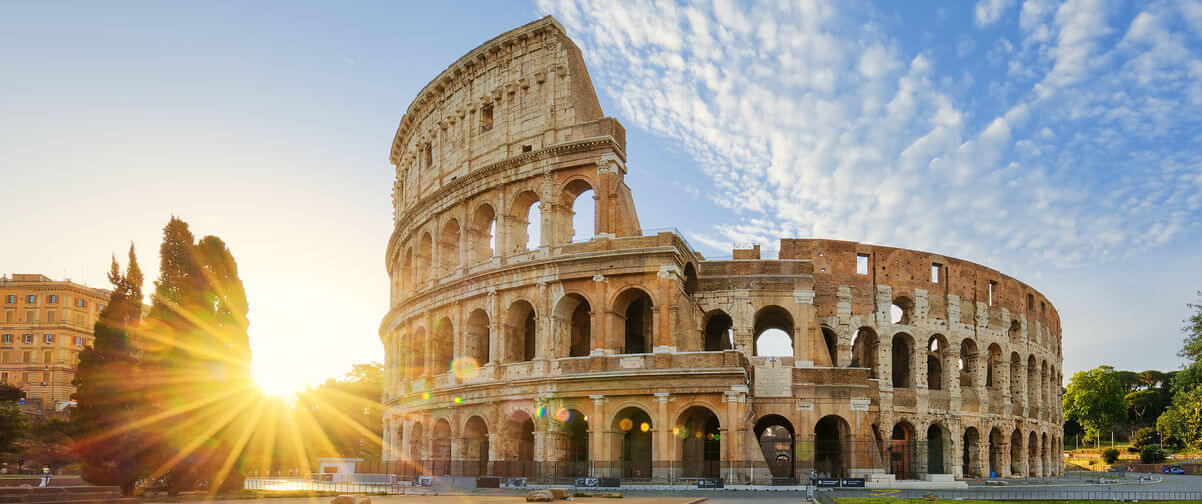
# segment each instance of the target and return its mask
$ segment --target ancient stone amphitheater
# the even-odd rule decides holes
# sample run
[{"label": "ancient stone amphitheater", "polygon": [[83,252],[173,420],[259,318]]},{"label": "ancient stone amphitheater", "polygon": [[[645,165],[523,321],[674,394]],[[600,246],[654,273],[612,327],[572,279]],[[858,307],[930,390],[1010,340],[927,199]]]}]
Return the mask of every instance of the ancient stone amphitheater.
[{"label": "ancient stone amphitheater", "polygon": [[[393,143],[395,227],[385,257],[391,281],[391,308],[379,328],[386,350],[384,460],[407,470],[435,474],[553,477],[595,476],[659,482],[722,476],[729,483],[792,482],[812,475],[936,480],[995,472],[1001,477],[1055,474],[1061,472],[1061,333],[1056,309],[1033,288],[991,268],[932,253],[824,239],[784,239],[775,258],[761,258],[759,246],[735,249],[731,258],[706,259],[676,230],[642,230],[627,183],[624,128],[601,109],[580,51],[550,16],[497,36],[460,58],[423,88],[404,114]],[[593,230],[573,228],[574,215],[591,208]],[[766,356],[769,336],[785,343]]]}]

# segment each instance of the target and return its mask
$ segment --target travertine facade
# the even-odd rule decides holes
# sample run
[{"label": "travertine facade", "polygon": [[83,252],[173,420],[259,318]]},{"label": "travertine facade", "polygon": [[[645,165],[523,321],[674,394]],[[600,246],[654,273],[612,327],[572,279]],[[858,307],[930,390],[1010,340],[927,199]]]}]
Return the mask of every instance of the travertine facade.
[{"label": "travertine facade", "polygon": [[[705,260],[675,231],[647,232],[640,227],[625,176],[625,135],[618,121],[603,116],[579,50],[556,21],[546,17],[490,40],[451,65],[420,92],[401,121],[389,158],[396,167],[395,228],[386,253],[393,306],[380,327],[386,350],[385,459],[410,463],[432,473],[617,476],[658,480],[719,475],[734,483],[821,473],[879,478],[925,478],[997,471],[1001,476],[1054,474],[1060,470],[1060,327],[1056,311],[1037,291],[990,268],[934,254],[832,240],[782,240],[777,259],[760,259],[758,247],[735,251],[732,260]],[[791,355],[757,356],[761,336],[780,331],[791,339]],[[580,204],[594,206],[594,229],[581,240],[571,221]],[[527,243],[535,227],[541,231],[538,243]],[[527,222],[537,202],[541,218]]]},{"label": "travertine facade", "polygon": [[71,385],[80,351],[92,344],[95,319],[111,295],[110,291],[93,288],[67,281],[55,281],[41,274],[15,274],[10,278],[0,278],[0,381],[16,385],[25,391],[31,404],[38,403],[44,409],[54,409],[58,403],[68,401],[76,388]]}]

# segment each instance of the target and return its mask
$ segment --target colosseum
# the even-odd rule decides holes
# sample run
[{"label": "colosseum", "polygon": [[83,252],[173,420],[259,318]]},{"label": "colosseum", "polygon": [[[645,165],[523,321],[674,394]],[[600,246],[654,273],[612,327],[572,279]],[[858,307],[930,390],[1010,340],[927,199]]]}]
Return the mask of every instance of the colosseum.
[{"label": "colosseum", "polygon": [[[421,90],[402,117],[389,156],[395,168],[394,227],[386,254],[392,304],[379,329],[386,351],[383,459],[423,474],[622,478],[627,482],[685,482],[692,478],[724,478],[727,484],[798,483],[813,475],[867,479],[870,485],[905,479],[936,481],[994,473],[1003,478],[1061,473],[1061,331],[1056,309],[1035,289],[988,267],[932,253],[826,239],[782,239],[775,258],[762,257],[759,246],[737,247],[729,258],[705,259],[677,230],[643,230],[627,183],[624,128],[616,119],[604,116],[580,51],[555,19],[547,17],[500,35],[462,56]],[[575,228],[574,215],[590,208],[593,230]],[[768,352],[769,336],[784,342]]]}]

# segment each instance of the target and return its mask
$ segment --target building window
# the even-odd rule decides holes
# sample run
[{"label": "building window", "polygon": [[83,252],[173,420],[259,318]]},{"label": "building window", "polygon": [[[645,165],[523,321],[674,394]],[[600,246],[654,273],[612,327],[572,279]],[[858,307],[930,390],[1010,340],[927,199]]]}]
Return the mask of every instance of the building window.
[{"label": "building window", "polygon": [[485,105],[481,108],[480,123],[480,131],[484,132],[489,130],[493,127],[494,121],[493,107],[491,104]]},{"label": "building window", "polygon": [[51,324],[55,323],[56,317],[56,312],[52,310],[48,310],[46,314],[46,323]]},{"label": "building window", "polygon": [[27,383],[29,382],[30,377],[30,373],[28,372],[23,372],[22,375],[22,382]]},{"label": "building window", "polygon": [[12,343],[12,334],[3,334],[1,342],[5,343]]},{"label": "building window", "polygon": [[10,363],[11,352],[8,350],[2,350],[0,353],[0,363]]},{"label": "building window", "polygon": [[993,281],[988,281],[988,305],[993,307],[995,300],[995,294],[997,283]]},{"label": "building window", "polygon": [[30,294],[31,295],[27,295],[27,303],[35,303],[36,301],[36,295]]},{"label": "building window", "polygon": [[75,345],[78,346],[83,346],[84,344],[84,338],[80,337],[75,337]]},{"label": "building window", "polygon": [[931,268],[931,283],[940,283],[940,273],[942,265],[936,263],[932,263]]},{"label": "building window", "polygon": [[0,372],[0,383],[8,383],[9,381],[9,374],[6,372]]},{"label": "building window", "polygon": [[86,306],[86,302],[85,300],[81,298],[76,298],[76,303],[77,307],[81,308],[85,308]]},{"label": "building window", "polygon": [[52,350],[45,350],[43,353],[43,361],[41,361],[45,364],[48,364],[52,362],[52,357],[53,353]]},{"label": "building window", "polygon": [[14,295],[7,295],[6,298],[6,302],[9,304],[15,304],[16,296]]},{"label": "building window", "polygon": [[36,322],[36,311],[32,310],[27,310],[25,319],[27,323],[31,323]]},{"label": "building window", "polygon": [[24,343],[28,344],[32,344],[33,342],[33,334],[24,334],[23,337]]},{"label": "building window", "polygon": [[857,254],[856,259],[856,274],[867,275],[868,273],[868,262],[869,256],[864,254]]},{"label": "building window", "polygon": [[99,303],[98,308],[99,311],[103,311],[104,310],[106,306],[104,304],[100,304]]},{"label": "building window", "polygon": [[49,298],[48,302],[51,304],[53,304],[57,303],[57,295],[52,295],[54,294],[50,295],[49,294]]},{"label": "building window", "polygon": [[26,363],[27,364],[32,362],[32,353],[27,350],[22,352],[22,363]]},{"label": "building window", "polygon": [[52,334],[45,334],[45,343],[50,344],[54,342],[54,335]]}]

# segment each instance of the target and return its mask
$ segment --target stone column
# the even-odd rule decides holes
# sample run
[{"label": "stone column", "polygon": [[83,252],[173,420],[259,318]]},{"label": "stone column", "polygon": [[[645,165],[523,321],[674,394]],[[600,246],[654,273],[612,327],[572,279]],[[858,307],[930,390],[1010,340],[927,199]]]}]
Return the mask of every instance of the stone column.
[{"label": "stone column", "polygon": [[667,478],[668,467],[661,463],[673,460],[671,450],[669,438],[672,430],[669,425],[671,421],[668,417],[668,408],[669,392],[654,392],[657,403],[656,418],[652,421],[653,426],[652,477],[658,480],[662,480]]},{"label": "stone column", "polygon": [[599,462],[607,462],[612,460],[609,456],[608,451],[605,445],[606,438],[605,433],[606,414],[605,407],[605,397],[598,394],[588,396],[593,402],[593,409],[592,414],[588,416],[589,438],[590,447],[589,450],[590,459],[595,469]]}]

